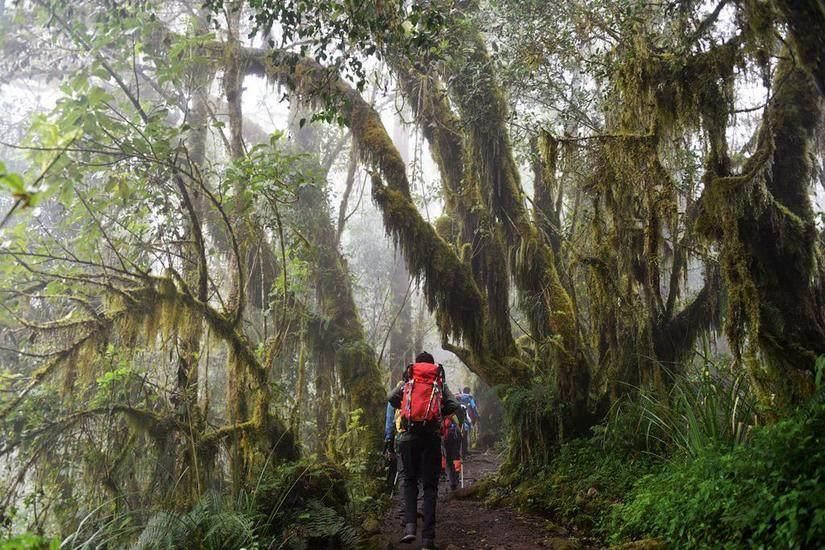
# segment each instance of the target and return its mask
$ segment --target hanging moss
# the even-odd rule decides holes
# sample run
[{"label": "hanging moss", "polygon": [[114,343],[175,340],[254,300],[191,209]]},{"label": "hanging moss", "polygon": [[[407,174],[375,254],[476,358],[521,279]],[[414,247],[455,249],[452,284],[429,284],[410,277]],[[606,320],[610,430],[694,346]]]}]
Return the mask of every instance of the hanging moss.
[{"label": "hanging moss", "polygon": [[506,102],[493,70],[494,64],[487,53],[484,39],[475,27],[465,19],[457,18],[452,27],[465,44],[451,64],[450,91],[464,122],[468,166],[477,182],[487,210],[500,225],[503,239],[510,251],[510,263],[522,306],[528,306],[528,316],[534,336],[543,340],[550,338],[555,343],[553,363],[560,400],[570,407],[560,413],[567,418],[565,436],[570,435],[588,422],[589,367],[584,358],[579,335],[578,323],[569,294],[561,283],[551,248],[542,239],[524,205],[525,201],[506,126],[507,116]]},{"label": "hanging moss", "polygon": [[373,198],[382,210],[385,224],[404,253],[410,272],[424,282],[424,293],[429,308],[444,313],[443,322],[440,327],[445,336],[452,336],[459,339],[463,338],[478,350],[482,349],[482,334],[478,312],[483,310],[482,300],[467,266],[463,264],[445,241],[438,236],[433,227],[421,218],[414,204],[400,191],[386,187],[378,176],[373,175]]},{"label": "hanging moss", "polygon": [[[614,52],[618,61],[609,92],[606,134],[595,139],[588,155],[594,171],[586,186],[598,210],[591,220],[597,251],[586,263],[593,267],[589,284],[593,315],[600,326],[594,342],[604,365],[597,375],[599,389],[615,400],[631,387],[651,385],[662,390],[668,376],[662,364],[671,369],[702,333],[718,326],[720,285],[715,283],[712,269],[707,272],[705,288],[678,313],[679,276],[687,262],[686,249],[691,243],[693,212],[689,212],[680,220],[678,186],[665,165],[676,137],[688,132],[705,131],[709,147],[708,168],[712,173],[725,173],[729,166],[725,133],[733,102],[733,68],[743,64],[744,54],[741,36],[697,53],[664,50],[642,32]],[[662,296],[662,266],[670,245],[674,248],[667,299]],[[669,244],[663,237],[666,230],[672,238]],[[676,240],[683,226],[685,235]]]},{"label": "hanging moss", "polygon": [[449,215],[456,225],[456,231],[448,241],[458,244],[461,259],[470,265],[476,284],[484,293],[486,312],[483,324],[489,351],[500,358],[512,355],[515,350],[509,319],[510,296],[507,256],[501,229],[484,206],[477,176],[472,168],[473,161],[466,146],[462,124],[453,113],[448,101],[446,92],[434,76],[421,74],[400,56],[391,57],[393,66],[406,93],[413,98],[412,108],[429,143],[440,172]]},{"label": "hanging moss", "polygon": [[[300,186],[295,207],[298,218],[297,225],[307,239],[307,254],[311,255],[319,313],[322,320],[315,328],[313,342],[317,357],[318,429],[328,441],[324,442],[324,449],[329,455],[335,447],[330,444],[338,434],[334,421],[327,426],[333,381],[337,374],[348,408],[340,412],[344,415],[358,409],[364,410],[367,428],[366,437],[361,441],[363,448],[376,449],[380,446],[382,427],[380,420],[385,401],[383,381],[373,348],[368,344],[353,296],[350,274],[345,259],[338,249],[338,237],[331,220],[327,199],[322,182]],[[292,128],[292,136],[308,151],[317,150],[317,137],[313,138],[310,125]],[[309,169],[316,168],[315,159],[309,158]]]},{"label": "hanging moss", "polygon": [[[404,162],[385,130],[377,113],[347,84],[313,61],[281,52],[272,57],[263,52],[250,51],[248,59],[250,71],[257,71],[290,86],[306,96],[325,98],[338,107],[359,143],[359,149],[369,162],[378,168],[388,184],[386,191],[379,179],[374,178],[373,197],[384,212],[385,224],[400,247],[411,272],[422,280],[429,307],[440,308],[438,317],[445,321],[442,331],[456,338],[466,338],[474,348],[480,348],[484,345],[478,312],[483,311],[483,301],[468,270],[461,263],[449,247],[421,217],[411,200]],[[454,310],[445,307],[450,300],[461,306]],[[422,250],[432,253],[433,262],[421,254]],[[455,298],[449,298],[455,291],[461,291]],[[468,314],[475,307],[475,315]]]},{"label": "hanging moss", "polygon": [[[240,438],[247,465],[261,466],[274,455],[294,459],[297,455],[297,444],[280,421],[270,414],[270,389],[265,368],[261,365],[244,335],[234,328],[228,318],[192,296],[185,287],[178,288],[176,274],[167,277],[146,278],[141,285],[114,287],[105,301],[105,309],[93,319],[77,326],[85,327],[81,333],[76,333],[77,340],[64,350],[56,354],[36,375],[33,383],[0,413],[2,417],[15,408],[30,390],[57,372],[63,372],[68,383],[73,383],[77,372],[91,384],[99,357],[109,342],[120,339],[132,346],[143,345],[151,349],[165,348],[175,342],[178,336],[185,338],[194,325],[205,322],[228,347],[228,359],[233,366],[234,379],[247,381],[249,388],[244,390],[244,398],[250,401],[241,405],[230,403],[229,408],[235,407],[234,424],[209,434],[197,415],[188,415],[184,423],[177,413],[162,418],[130,408],[123,408],[122,412],[133,426],[149,434],[155,442],[158,455],[155,481],[162,487],[170,488],[175,481],[176,464],[188,463],[191,468],[209,468],[215,456],[215,444],[231,435]],[[180,436],[192,444],[183,448],[184,460],[180,463],[175,442]],[[193,476],[192,491],[198,485]],[[189,498],[184,495],[178,505]]]},{"label": "hanging moss", "polygon": [[679,129],[698,129],[703,123],[713,142],[723,132],[733,101],[733,68],[742,62],[741,38],[735,37],[704,52],[688,55],[683,52],[661,52],[654,49],[648,37],[641,33],[614,53],[621,61],[612,81],[610,104],[616,107],[609,115],[615,119],[616,126],[627,131],[644,134],[654,132],[664,139]]},{"label": "hanging moss", "polygon": [[511,388],[502,398],[504,417],[508,433],[507,458],[501,472],[506,476],[515,474],[519,471],[542,468],[549,463],[556,450],[558,441],[562,435],[559,430],[558,417],[558,407],[563,406],[555,397],[553,390],[548,390],[548,384],[535,382],[527,388]]},{"label": "hanging moss", "polygon": [[815,358],[825,351],[825,316],[822,312],[821,283],[816,276],[816,233],[808,191],[812,173],[811,158],[815,125],[821,113],[821,102],[813,82],[804,71],[783,59],[776,72],[777,90],[759,134],[757,151],[748,161],[740,175],[712,179],[706,191],[700,226],[706,234],[721,239],[721,262],[729,299],[726,330],[739,355],[746,357],[756,388],[761,392],[764,402],[780,408],[799,402],[812,392],[812,371]]},{"label": "hanging moss", "polygon": [[436,233],[445,241],[449,243],[454,243],[458,242],[458,228],[454,218],[446,215],[441,215],[433,223]]}]

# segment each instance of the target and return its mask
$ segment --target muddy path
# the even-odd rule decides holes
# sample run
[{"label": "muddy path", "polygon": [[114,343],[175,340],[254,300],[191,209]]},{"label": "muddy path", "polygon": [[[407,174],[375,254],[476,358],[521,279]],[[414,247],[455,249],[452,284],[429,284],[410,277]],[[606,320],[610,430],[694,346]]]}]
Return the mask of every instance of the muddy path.
[{"label": "muddy path", "polygon": [[[452,498],[446,480],[439,484],[439,495],[437,510],[436,542],[440,550],[471,549],[475,550],[536,549],[586,549],[595,547],[585,539],[575,537],[568,531],[545,518],[520,514],[508,508],[486,508],[483,503],[476,500]],[[381,548],[389,550],[418,550],[421,544],[420,538],[412,544],[402,544],[398,542],[403,534],[399,495],[395,495],[392,506],[384,519],[381,532]],[[496,471],[500,463],[500,457],[491,452],[470,454],[465,466],[465,489],[483,477]]]}]

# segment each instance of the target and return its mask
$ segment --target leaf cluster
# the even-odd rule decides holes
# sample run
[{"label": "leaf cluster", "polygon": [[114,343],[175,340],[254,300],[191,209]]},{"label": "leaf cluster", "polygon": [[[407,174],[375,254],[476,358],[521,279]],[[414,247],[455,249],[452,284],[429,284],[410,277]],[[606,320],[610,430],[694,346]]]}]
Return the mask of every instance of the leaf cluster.
[{"label": "leaf cluster", "polygon": [[660,471],[642,478],[628,496],[626,502],[613,511],[611,522],[613,540],[656,535],[682,547],[713,547],[720,548],[761,547],[806,548],[815,546],[825,538],[825,494],[821,489],[821,481],[825,475],[825,409],[820,402],[809,415],[790,418],[772,425],[755,429],[751,444],[731,448],[711,445],[698,457],[673,463]]}]

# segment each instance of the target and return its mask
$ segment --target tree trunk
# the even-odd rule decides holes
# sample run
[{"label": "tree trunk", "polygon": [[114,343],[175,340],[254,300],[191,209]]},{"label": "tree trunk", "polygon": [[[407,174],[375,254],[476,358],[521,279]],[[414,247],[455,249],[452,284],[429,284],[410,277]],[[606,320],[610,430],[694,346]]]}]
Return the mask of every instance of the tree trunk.
[{"label": "tree trunk", "polygon": [[[320,315],[326,321],[321,328],[319,356],[317,380],[323,384],[335,378],[339,379],[343,393],[347,396],[346,413],[361,409],[361,419],[367,427],[367,438],[363,442],[367,448],[376,449],[380,446],[383,423],[381,413],[385,398],[381,376],[372,347],[368,344],[352,293],[351,282],[345,259],[338,249],[338,230],[333,224],[324,188],[327,184],[323,178],[314,184],[304,185],[298,191],[295,207],[298,218],[298,224],[311,244],[316,267],[314,275],[317,301]],[[309,162],[318,165],[319,140],[311,123],[296,124],[302,118],[297,108],[293,113],[292,134],[298,149],[315,155]],[[331,365],[327,364],[329,359],[335,362]]]},{"label": "tree trunk", "polygon": [[810,75],[786,57],[780,61],[775,78],[775,95],[769,106],[759,134],[758,149],[746,164],[741,175],[715,178],[706,191],[704,229],[713,228],[721,235],[722,272],[729,295],[727,327],[731,343],[744,342],[751,344],[745,351],[752,378],[765,402],[779,409],[801,402],[813,391],[813,371],[816,358],[825,352],[825,303],[822,289],[823,271],[817,263],[815,250],[817,235],[809,193],[812,175],[812,158],[816,125],[821,116],[821,98]]}]

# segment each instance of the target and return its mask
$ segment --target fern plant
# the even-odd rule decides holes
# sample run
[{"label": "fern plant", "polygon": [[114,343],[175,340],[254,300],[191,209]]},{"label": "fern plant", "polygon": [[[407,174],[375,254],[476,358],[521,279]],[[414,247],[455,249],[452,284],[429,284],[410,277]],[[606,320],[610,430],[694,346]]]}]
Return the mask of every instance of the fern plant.
[{"label": "fern plant", "polygon": [[61,548],[80,549],[127,547],[137,550],[216,550],[246,548],[286,548],[298,550],[324,547],[335,548],[356,548],[359,542],[359,531],[350,525],[352,502],[347,490],[347,477],[341,468],[311,458],[267,468],[259,481],[250,491],[241,491],[234,500],[214,491],[206,492],[189,511],[181,512],[166,510],[136,510],[108,516],[99,508],[89,513],[72,534],[64,539]]},{"label": "fern plant", "polygon": [[209,550],[239,548],[251,545],[256,541],[254,517],[225,501],[221,495],[210,491],[188,512],[184,514],[162,511],[152,516],[141,533],[134,547],[136,550],[177,549],[195,548]]}]

